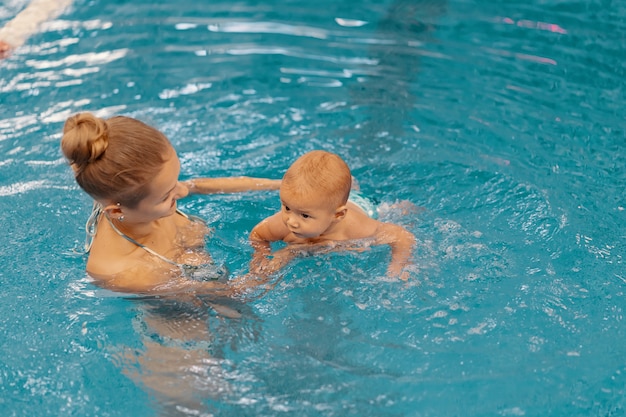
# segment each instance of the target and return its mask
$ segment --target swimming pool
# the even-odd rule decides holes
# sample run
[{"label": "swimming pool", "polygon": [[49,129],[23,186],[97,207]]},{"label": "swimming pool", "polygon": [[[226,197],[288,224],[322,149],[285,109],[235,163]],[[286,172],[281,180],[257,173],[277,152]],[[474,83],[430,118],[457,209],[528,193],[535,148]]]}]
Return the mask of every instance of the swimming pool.
[{"label": "swimming pool", "polygon": [[[624,264],[626,159],[624,155],[624,50],[626,6],[616,1],[361,1],[173,2],[77,0],[69,12],[49,24],[13,57],[0,63],[0,208],[3,248],[0,363],[1,416],[127,416],[182,415],[258,416],[610,416],[624,415],[626,382],[624,311]],[[299,259],[288,267],[276,289],[247,303],[216,301],[242,313],[236,320],[181,299],[159,300],[126,297],[96,289],[84,278],[85,259],[72,251],[81,245],[90,203],[76,186],[59,152],[60,129],[67,115],[83,110],[132,115],[165,131],[181,156],[183,177],[237,175],[279,177],[295,158],[310,149],[323,148],[343,155],[366,193],[383,204],[407,199],[423,209],[390,217],[418,236],[413,277],[407,284],[384,279],[387,249]],[[216,259],[224,259],[234,276],[245,272],[251,252],[246,235],[258,220],[279,208],[275,192],[193,198],[181,202],[182,209],[210,220],[216,232],[208,247]],[[26,2],[12,1],[0,6],[3,23]]]}]

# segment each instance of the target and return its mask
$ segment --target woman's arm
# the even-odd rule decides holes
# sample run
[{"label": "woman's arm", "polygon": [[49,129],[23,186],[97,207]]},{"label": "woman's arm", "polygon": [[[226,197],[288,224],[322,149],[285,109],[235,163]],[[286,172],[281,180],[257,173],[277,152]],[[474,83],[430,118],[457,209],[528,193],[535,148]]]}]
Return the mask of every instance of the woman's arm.
[{"label": "woman's arm", "polygon": [[182,182],[188,187],[190,194],[204,194],[227,193],[232,193],[261,190],[276,190],[280,188],[281,180],[276,180],[263,178],[259,178],[240,176],[242,177],[207,178],[197,178]]},{"label": "woman's arm", "polygon": [[102,288],[117,292],[131,294],[157,296],[174,296],[178,297],[204,295],[219,297],[231,297],[239,295],[255,287],[266,283],[253,280],[242,281],[238,279],[229,281],[200,281],[189,279],[183,276],[173,276],[156,267],[135,267],[111,276],[89,274],[94,280],[95,284]]}]

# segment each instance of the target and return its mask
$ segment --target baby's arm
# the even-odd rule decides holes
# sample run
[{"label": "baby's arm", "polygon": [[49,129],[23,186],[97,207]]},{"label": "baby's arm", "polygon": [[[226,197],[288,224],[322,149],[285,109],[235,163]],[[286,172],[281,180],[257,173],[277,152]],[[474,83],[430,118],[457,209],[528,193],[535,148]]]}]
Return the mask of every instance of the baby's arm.
[{"label": "baby's arm", "polygon": [[205,178],[198,178],[182,182],[188,187],[190,194],[204,194],[227,193],[233,193],[260,190],[276,190],[280,188],[281,180],[277,180],[262,178],[258,178],[241,176],[241,177]]},{"label": "baby's arm", "polygon": [[276,271],[289,261],[287,259],[281,260],[284,256],[280,256],[276,259],[271,259],[271,242],[281,241],[288,235],[289,231],[282,220],[280,211],[262,221],[255,226],[249,235],[250,243],[254,250],[253,258],[250,265],[250,272],[258,274],[267,275]]},{"label": "baby's arm", "polygon": [[281,212],[278,212],[273,215],[259,222],[252,230],[250,234],[250,240],[253,247],[256,245],[260,245],[269,247],[269,242],[279,241],[283,240],[288,234],[290,232],[282,220],[282,216]]},{"label": "baby's arm", "polygon": [[387,270],[387,275],[399,278],[403,280],[408,280],[408,272],[402,270],[409,264],[416,241],[414,235],[402,227],[398,225],[390,223],[381,223],[377,231],[377,242],[383,244],[389,244],[391,248],[391,254],[392,258]]}]

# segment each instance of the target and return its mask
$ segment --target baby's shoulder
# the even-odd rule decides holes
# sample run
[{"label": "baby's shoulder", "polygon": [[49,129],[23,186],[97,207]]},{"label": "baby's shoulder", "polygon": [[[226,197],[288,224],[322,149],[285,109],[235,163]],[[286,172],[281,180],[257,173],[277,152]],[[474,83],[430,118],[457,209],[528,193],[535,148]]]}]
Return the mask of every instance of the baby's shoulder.
[{"label": "baby's shoulder", "polygon": [[366,213],[358,207],[353,208],[349,208],[345,224],[345,233],[349,239],[359,239],[373,237],[377,234],[381,222],[368,216]]}]

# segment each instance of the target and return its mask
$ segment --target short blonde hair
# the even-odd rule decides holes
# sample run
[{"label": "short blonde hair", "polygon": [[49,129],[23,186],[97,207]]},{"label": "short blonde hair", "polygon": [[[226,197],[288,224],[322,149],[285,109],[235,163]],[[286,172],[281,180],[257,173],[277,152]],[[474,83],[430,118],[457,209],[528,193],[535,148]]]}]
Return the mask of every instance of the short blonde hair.
[{"label": "short blonde hair", "polygon": [[151,181],[162,169],[168,150],[173,148],[166,136],[156,129],[130,117],[118,116],[105,120],[90,113],[79,113],[68,118],[64,126],[61,142],[62,151],[73,169],[76,181],[85,192],[95,199],[106,199],[118,202],[132,208],[136,206],[149,192]]},{"label": "short blonde hair", "polygon": [[307,153],[296,160],[289,168],[286,172],[283,177],[281,186],[288,187],[303,196],[315,191],[324,193],[325,203],[337,207],[346,204],[349,196],[352,184],[352,176],[349,168],[342,158],[335,154],[326,151],[316,150]]}]

